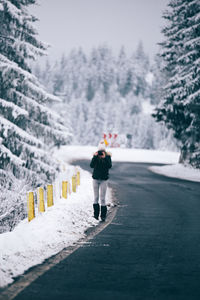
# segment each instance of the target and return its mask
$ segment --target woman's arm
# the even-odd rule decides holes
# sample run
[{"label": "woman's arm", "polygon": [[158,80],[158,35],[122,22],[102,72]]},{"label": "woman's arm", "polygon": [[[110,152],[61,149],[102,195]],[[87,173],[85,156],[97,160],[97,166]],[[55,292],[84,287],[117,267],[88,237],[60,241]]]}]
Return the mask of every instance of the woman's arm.
[{"label": "woman's arm", "polygon": [[109,155],[107,155],[105,159],[106,159],[106,163],[108,168],[111,168],[112,166],[111,156]]},{"label": "woman's arm", "polygon": [[93,157],[90,163],[90,167],[93,168],[94,168],[97,160],[97,154],[99,153],[96,152]]}]

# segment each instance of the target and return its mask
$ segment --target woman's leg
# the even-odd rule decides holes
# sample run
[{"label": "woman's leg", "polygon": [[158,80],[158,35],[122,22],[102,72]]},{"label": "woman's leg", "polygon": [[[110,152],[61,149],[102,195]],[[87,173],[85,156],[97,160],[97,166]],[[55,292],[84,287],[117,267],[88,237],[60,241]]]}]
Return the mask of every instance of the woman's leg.
[{"label": "woman's leg", "polygon": [[101,220],[104,221],[105,221],[107,212],[106,199],[105,201],[107,186],[107,182],[106,180],[102,180],[100,186],[100,192],[101,208]]},{"label": "woman's leg", "polygon": [[105,180],[101,180],[100,187],[100,194],[101,206],[106,206],[106,198],[105,200],[106,195],[107,185],[107,181]]},{"label": "woman's leg", "polygon": [[99,216],[100,209],[99,205],[98,201],[99,203],[99,190],[100,184],[98,180],[93,179],[93,183],[94,199],[93,207],[94,211],[94,218],[98,220]]},{"label": "woman's leg", "polygon": [[99,180],[93,179],[93,184],[94,198],[94,204],[98,204],[99,202],[99,190],[100,184]]}]

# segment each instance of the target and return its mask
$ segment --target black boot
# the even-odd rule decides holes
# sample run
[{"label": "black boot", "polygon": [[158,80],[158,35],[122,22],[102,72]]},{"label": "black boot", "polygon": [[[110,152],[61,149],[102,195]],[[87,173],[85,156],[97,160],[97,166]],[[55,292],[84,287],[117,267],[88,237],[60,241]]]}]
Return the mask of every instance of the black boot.
[{"label": "black boot", "polygon": [[101,220],[104,221],[105,221],[107,212],[107,206],[101,206]]},{"label": "black boot", "polygon": [[99,204],[93,204],[94,212],[94,218],[98,220],[99,216],[100,208]]}]

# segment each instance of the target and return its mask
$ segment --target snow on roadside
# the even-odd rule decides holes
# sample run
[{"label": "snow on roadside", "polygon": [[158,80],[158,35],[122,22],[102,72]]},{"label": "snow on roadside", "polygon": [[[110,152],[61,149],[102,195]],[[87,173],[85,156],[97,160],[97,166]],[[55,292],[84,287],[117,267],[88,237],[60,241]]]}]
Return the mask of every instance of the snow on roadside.
[{"label": "snow on roadside", "polygon": [[[165,151],[150,150],[142,149],[136,149],[116,148],[112,148],[108,149],[112,154],[112,160],[117,162],[137,162],[152,163],[169,164],[173,164],[178,163],[179,156],[179,152]],[[94,152],[97,151],[97,147],[87,146],[64,146],[57,152],[59,157],[68,162],[84,159],[90,160]]]},{"label": "snow on roadside", "polygon": [[[0,287],[4,287],[8,284],[13,282],[13,278],[22,274],[31,267],[41,263],[47,258],[59,252],[66,247],[74,244],[79,240],[84,237],[84,233],[87,228],[98,224],[98,221],[93,218],[92,206],[93,200],[92,179],[90,174],[86,171],[80,170],[81,180],[81,184],[78,188],[77,192],[70,195],[68,195],[68,199],[60,198],[59,191],[60,180],[71,176],[74,172],[74,167],[67,164],[63,164],[63,169],[65,169],[55,183],[54,206],[46,209],[46,212],[42,213],[38,213],[36,209],[36,217],[30,223],[26,219],[19,223],[12,232],[7,232],[0,235]],[[108,188],[107,199],[107,203],[111,202],[111,190]]]},{"label": "snow on roadside", "polygon": [[200,170],[196,169],[193,168],[189,166],[185,166],[181,164],[174,164],[176,165],[157,166],[148,167],[150,168],[148,169],[155,173],[169,177],[171,177],[186,180],[198,182],[200,182]]}]

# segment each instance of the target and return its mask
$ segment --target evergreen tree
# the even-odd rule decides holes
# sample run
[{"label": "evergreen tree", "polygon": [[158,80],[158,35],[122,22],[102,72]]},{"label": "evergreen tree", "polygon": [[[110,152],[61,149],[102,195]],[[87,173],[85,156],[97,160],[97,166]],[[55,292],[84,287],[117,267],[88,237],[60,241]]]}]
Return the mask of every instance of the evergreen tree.
[{"label": "evergreen tree", "polygon": [[128,70],[129,66],[127,56],[124,47],[122,47],[120,51],[117,63],[117,83],[119,91],[122,97],[124,97],[127,95],[131,88],[131,83],[132,75],[131,71]]},{"label": "evergreen tree", "polygon": [[133,80],[134,80],[133,84],[134,90],[135,95],[137,96],[141,95],[144,97],[146,97],[147,85],[146,77],[149,72],[149,59],[147,55],[146,55],[144,51],[142,42],[140,42],[137,47],[136,51],[133,55],[131,59],[131,63],[134,75]]},{"label": "evergreen tree", "polygon": [[152,80],[151,84],[149,88],[149,94],[150,100],[152,105],[157,105],[159,104],[161,100],[163,95],[162,88],[166,83],[167,81],[167,79],[164,72],[163,71],[163,61],[160,55],[156,55],[154,59],[154,62],[151,68],[151,72]]},{"label": "evergreen tree", "polygon": [[165,39],[161,44],[162,50],[161,54],[164,60],[165,64],[164,70],[168,78],[168,82],[163,91],[164,95],[162,103],[157,110],[155,116],[158,121],[164,121],[168,127],[173,129],[174,135],[181,143],[182,157],[182,161],[188,162],[197,167],[200,167],[200,93],[200,8],[200,4],[199,0],[171,0],[169,4],[169,9],[165,12],[164,17],[168,22],[163,31]]},{"label": "evergreen tree", "polygon": [[50,156],[47,151],[53,146],[68,143],[70,139],[70,133],[58,116],[45,105],[49,102],[59,101],[59,99],[47,93],[39,83],[35,76],[32,75],[29,66],[29,61],[44,53],[46,46],[36,39],[36,31],[32,25],[37,19],[29,14],[27,8],[30,4],[34,4],[36,0],[2,0],[0,7],[0,18],[1,22],[0,33],[0,37],[2,41],[0,45],[0,124],[1,128],[0,135],[0,162],[1,174],[8,169],[12,171],[15,176],[31,178],[31,183],[36,185],[40,182],[53,179],[58,166],[56,162]]},{"label": "evergreen tree", "polygon": [[93,144],[93,142],[96,146],[99,142],[102,136],[104,130],[105,118],[106,111],[103,99],[103,95],[102,92],[98,92],[90,105],[88,105],[88,116],[87,127],[85,133],[85,139],[84,137],[85,144]]}]

